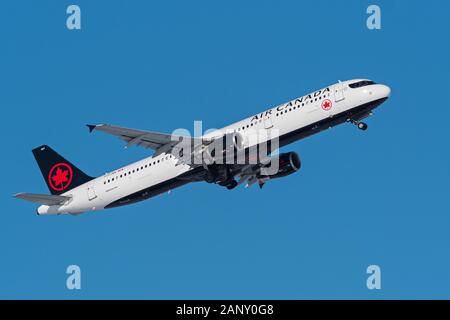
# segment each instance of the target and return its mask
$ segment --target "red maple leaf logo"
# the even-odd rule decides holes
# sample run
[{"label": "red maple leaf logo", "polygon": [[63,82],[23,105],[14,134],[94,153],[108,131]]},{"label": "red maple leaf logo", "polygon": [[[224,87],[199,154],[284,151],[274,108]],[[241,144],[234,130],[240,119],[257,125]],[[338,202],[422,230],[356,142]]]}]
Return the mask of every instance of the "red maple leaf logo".
[{"label": "red maple leaf logo", "polygon": [[329,100],[324,100],[322,104],[322,108],[325,110],[329,110],[331,107],[331,101]]},{"label": "red maple leaf logo", "polygon": [[51,178],[53,181],[55,186],[62,185],[63,183],[68,181],[68,177],[69,171],[67,170],[62,170],[62,169],[58,167],[56,171],[56,174],[51,177]]},{"label": "red maple leaf logo", "polygon": [[59,192],[65,190],[71,184],[73,176],[73,171],[70,165],[66,163],[61,162],[54,165],[50,170],[48,176],[48,183],[50,188],[54,190]]}]

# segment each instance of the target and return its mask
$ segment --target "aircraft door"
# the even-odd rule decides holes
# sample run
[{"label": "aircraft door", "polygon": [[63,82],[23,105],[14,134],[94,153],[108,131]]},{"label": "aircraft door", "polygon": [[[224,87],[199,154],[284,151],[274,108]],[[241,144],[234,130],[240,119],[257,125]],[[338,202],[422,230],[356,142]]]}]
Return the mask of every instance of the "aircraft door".
[{"label": "aircraft door", "polygon": [[344,92],[344,87],[343,83],[339,82],[338,84],[334,85],[334,90],[335,102],[337,102],[341,101],[345,99]]},{"label": "aircraft door", "polygon": [[268,117],[264,118],[264,127],[265,129],[269,129],[273,127],[273,123],[271,117]]},{"label": "aircraft door", "polygon": [[88,196],[89,201],[95,200],[93,199],[97,198],[97,196],[95,192],[94,186],[93,185],[89,185],[87,190]]}]

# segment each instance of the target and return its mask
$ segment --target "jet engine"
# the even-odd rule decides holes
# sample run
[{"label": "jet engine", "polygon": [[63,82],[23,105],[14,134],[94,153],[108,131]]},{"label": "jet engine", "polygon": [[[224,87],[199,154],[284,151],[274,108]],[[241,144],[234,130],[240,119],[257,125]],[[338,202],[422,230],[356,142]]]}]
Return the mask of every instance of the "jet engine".
[{"label": "jet engine", "polygon": [[257,176],[258,179],[265,181],[271,179],[283,177],[291,174],[299,170],[301,166],[301,162],[299,157],[297,153],[293,152],[289,152],[278,155],[272,158],[269,163],[263,166]]}]

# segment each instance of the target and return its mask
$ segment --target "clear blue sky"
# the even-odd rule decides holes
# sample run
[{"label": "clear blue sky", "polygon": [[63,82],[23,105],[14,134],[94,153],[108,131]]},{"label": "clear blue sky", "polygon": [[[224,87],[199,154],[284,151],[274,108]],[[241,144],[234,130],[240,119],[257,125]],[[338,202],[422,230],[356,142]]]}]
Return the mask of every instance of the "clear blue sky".
[{"label": "clear blue sky", "polygon": [[[0,17],[0,99],[3,139],[0,226],[0,298],[396,298],[450,298],[450,202],[449,191],[450,171],[448,86],[450,82],[448,34],[449,1],[159,1],[2,1]],[[300,153],[304,167],[296,174],[267,184],[262,191],[258,188],[229,190],[205,183],[192,184],[132,206],[77,216],[36,216],[35,205],[11,198],[18,191],[48,193],[30,149],[47,143],[91,175],[99,175],[149,155],[147,150],[136,148],[124,150],[122,141],[103,134],[88,134],[85,123],[104,123],[165,132],[178,128],[193,128],[193,120],[203,120],[205,128],[220,127],[339,80],[364,76],[392,87],[392,96],[368,121],[369,131],[363,132],[348,124],[282,148]],[[374,2],[382,8],[382,30],[370,32],[366,27],[366,7]],[[78,264],[82,271],[82,290],[76,292],[65,289],[67,265]],[[82,31],[66,30],[66,7],[73,2],[82,9]],[[366,268],[373,263],[382,268],[382,291],[371,291],[366,288]]]}]

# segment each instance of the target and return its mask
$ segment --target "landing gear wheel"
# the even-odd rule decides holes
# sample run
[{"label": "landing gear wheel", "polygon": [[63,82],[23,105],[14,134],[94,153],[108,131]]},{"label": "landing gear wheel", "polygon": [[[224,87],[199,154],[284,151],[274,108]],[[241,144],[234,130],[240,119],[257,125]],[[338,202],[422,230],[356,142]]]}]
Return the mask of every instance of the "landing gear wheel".
[{"label": "landing gear wheel", "polygon": [[366,123],[363,122],[359,122],[358,121],[357,126],[359,129],[364,131],[367,130],[368,126]]},{"label": "landing gear wheel", "polygon": [[231,183],[226,186],[228,190],[234,189],[238,184],[237,181],[233,180]]}]

